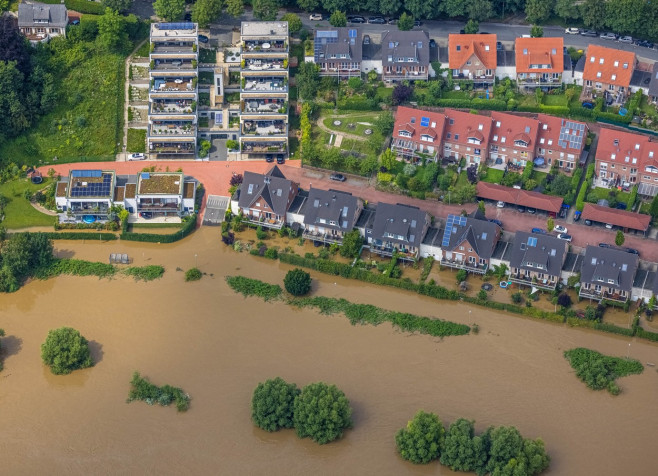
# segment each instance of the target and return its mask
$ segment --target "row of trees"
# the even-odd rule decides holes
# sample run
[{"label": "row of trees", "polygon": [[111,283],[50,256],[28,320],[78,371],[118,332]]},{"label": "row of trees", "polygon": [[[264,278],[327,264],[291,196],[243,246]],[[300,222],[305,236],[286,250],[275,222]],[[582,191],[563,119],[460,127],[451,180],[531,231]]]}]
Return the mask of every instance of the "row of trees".
[{"label": "row of trees", "polygon": [[314,441],[320,444],[325,444],[342,437],[344,430],[352,426],[352,411],[349,402],[344,393],[335,386],[320,382],[307,385],[301,390],[293,383],[288,383],[279,377],[258,384],[254,391],[252,399],[252,419],[255,425],[264,430],[272,432],[282,429],[295,428],[297,435],[301,438],[309,437]]},{"label": "row of trees", "polygon": [[397,432],[395,439],[398,451],[403,458],[415,464],[426,464],[437,459],[444,465],[455,471],[474,472],[478,474],[488,473],[502,475],[529,476],[538,474],[548,468],[550,460],[541,439],[524,439],[516,427],[490,427],[481,435],[475,435],[474,422],[461,418],[452,423],[446,433],[442,422],[436,414],[419,411],[408,424]]}]

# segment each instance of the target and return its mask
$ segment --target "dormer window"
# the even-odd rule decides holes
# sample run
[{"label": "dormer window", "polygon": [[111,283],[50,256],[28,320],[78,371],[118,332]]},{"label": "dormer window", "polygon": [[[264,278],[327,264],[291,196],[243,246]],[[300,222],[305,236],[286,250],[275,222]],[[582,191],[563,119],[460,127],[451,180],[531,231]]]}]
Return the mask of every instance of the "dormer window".
[{"label": "dormer window", "polygon": [[618,139],[614,139],[613,141],[613,145],[616,146],[620,145],[619,144],[619,140]]},{"label": "dormer window", "polygon": [[591,63],[594,63],[595,61],[595,57],[591,57],[590,60]]},{"label": "dormer window", "polygon": [[604,58],[600,58],[600,59],[599,63],[602,64],[604,64]]},{"label": "dormer window", "polygon": [[635,150],[639,150],[640,148],[640,144],[638,143],[636,144],[635,145]]},{"label": "dormer window", "polygon": [[411,133],[405,130],[400,130],[399,132],[399,136],[410,138],[411,137]]},{"label": "dormer window", "polygon": [[611,80],[614,81],[616,80],[616,75],[614,74],[611,75]]},{"label": "dormer window", "polygon": [[483,124],[479,124],[478,126],[478,130],[481,130],[479,131],[483,130]]},{"label": "dormer window", "polygon": [[421,141],[432,142],[433,142],[434,139],[430,135],[424,134],[422,135],[421,136]]},{"label": "dormer window", "polygon": [[597,78],[601,78],[602,77],[602,73],[601,72],[597,72],[596,76]]}]

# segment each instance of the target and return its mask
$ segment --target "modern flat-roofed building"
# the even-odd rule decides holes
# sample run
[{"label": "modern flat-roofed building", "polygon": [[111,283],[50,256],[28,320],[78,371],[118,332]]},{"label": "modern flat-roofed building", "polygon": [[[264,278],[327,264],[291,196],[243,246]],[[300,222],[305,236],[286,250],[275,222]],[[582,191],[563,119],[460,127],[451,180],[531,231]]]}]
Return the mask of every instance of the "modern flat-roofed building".
[{"label": "modern flat-roofed building", "polygon": [[288,23],[284,21],[261,22],[254,21],[241,23],[241,39],[240,94],[241,102],[239,139],[242,159],[250,159],[285,158],[288,153],[288,74],[289,49]]},{"label": "modern flat-roofed building", "polygon": [[[134,209],[138,214],[149,213],[154,217],[181,216],[194,211],[194,206],[196,183],[190,180],[186,181],[182,172],[143,172],[137,175],[134,202]],[[133,205],[129,198],[125,198],[126,207]]]},{"label": "modern flat-roofed building", "polygon": [[58,183],[56,190],[56,205],[59,210],[66,212],[74,219],[79,221],[85,216],[93,216],[95,220],[105,220],[113,203],[115,182],[115,172],[111,170],[71,170],[66,180]]},{"label": "modern flat-roofed building", "polygon": [[150,60],[150,78],[147,141],[148,145],[147,150],[152,157],[159,159],[192,158],[196,157],[197,141],[198,65],[198,25],[194,23],[155,23],[151,25],[150,38],[151,43]]}]

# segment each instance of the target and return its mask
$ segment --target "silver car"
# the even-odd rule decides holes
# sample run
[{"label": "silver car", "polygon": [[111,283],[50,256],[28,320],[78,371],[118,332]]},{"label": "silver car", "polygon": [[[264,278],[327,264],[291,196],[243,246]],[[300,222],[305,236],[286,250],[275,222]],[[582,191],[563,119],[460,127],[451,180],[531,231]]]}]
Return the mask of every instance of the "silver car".
[{"label": "silver car", "polygon": [[626,36],[619,38],[618,42],[632,44],[633,42],[633,38],[630,36]]}]

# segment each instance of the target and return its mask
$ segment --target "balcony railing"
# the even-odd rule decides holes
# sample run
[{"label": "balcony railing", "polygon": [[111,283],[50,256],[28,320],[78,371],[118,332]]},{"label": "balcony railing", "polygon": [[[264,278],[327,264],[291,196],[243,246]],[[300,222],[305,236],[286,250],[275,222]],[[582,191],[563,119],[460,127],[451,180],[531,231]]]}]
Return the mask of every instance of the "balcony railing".
[{"label": "balcony railing", "polygon": [[415,71],[413,72],[400,73],[394,72],[383,72],[383,79],[397,79],[402,80],[407,79],[411,80],[420,79],[428,79],[428,71],[422,72]]},{"label": "balcony railing", "polygon": [[549,87],[549,86],[553,86],[557,87],[561,85],[562,80],[561,77],[557,78],[544,78],[538,77],[540,78],[522,78],[524,79],[519,78],[518,81],[519,85],[523,86],[527,86],[538,85]]},{"label": "balcony railing", "polygon": [[276,229],[280,229],[284,225],[284,221],[274,218],[268,218],[263,216],[257,217],[250,215],[244,215],[242,221],[249,224],[253,224],[265,227]]},{"label": "balcony railing", "polygon": [[515,283],[528,286],[533,286],[542,289],[552,290],[556,288],[557,284],[557,278],[552,281],[549,279],[540,279],[538,278],[534,280],[530,277],[520,274],[517,275],[510,275],[509,280]]},{"label": "balcony railing", "polygon": [[150,54],[196,54],[195,50],[194,52],[193,42],[187,43],[183,45],[164,45],[156,42],[154,45],[153,50]]},{"label": "balcony railing", "polygon": [[149,146],[149,152],[157,154],[161,153],[164,154],[195,154],[195,148],[194,144],[182,143],[184,144],[178,144],[162,145],[151,143]]},{"label": "balcony railing", "polygon": [[489,264],[483,264],[469,263],[464,261],[454,260],[449,260],[441,259],[441,265],[456,269],[464,269],[471,273],[481,274],[485,274]]},{"label": "balcony railing", "polygon": [[251,79],[247,77],[243,78],[244,80],[241,85],[241,92],[287,92],[288,88],[287,82],[283,76],[279,78],[257,78]]},{"label": "balcony railing", "polygon": [[186,136],[191,136],[196,134],[196,125],[189,123],[184,125],[174,124],[151,124],[149,132],[151,136],[167,135]]},{"label": "balcony railing", "polygon": [[248,143],[242,142],[242,152],[250,154],[257,153],[279,153],[287,151],[287,145],[285,142],[277,143],[268,143],[264,144],[252,143]]},{"label": "balcony railing", "polygon": [[405,248],[397,248],[381,246],[378,246],[374,244],[370,244],[370,252],[383,256],[388,257],[392,257],[396,250],[399,259],[410,261],[414,260],[418,256],[418,251],[413,252]]},{"label": "balcony railing", "polygon": [[252,54],[283,53],[288,52],[288,41],[274,40],[268,38],[264,38],[260,40],[245,40],[242,45],[241,49],[241,53]]},{"label": "balcony railing", "polygon": [[242,131],[242,135],[269,136],[282,136],[286,137],[288,134],[287,124],[282,121],[255,121],[247,120],[243,122]]},{"label": "balcony railing", "polygon": [[591,288],[586,290],[582,285],[579,292],[579,296],[585,298],[592,299],[600,301],[603,299],[625,303],[629,297],[620,295],[619,293],[611,293],[604,291],[600,291],[598,292]]},{"label": "balcony railing", "polygon": [[245,114],[255,114],[259,115],[276,114],[287,114],[288,110],[288,104],[284,101],[270,102],[266,102],[262,100],[253,100],[245,99],[242,106],[242,112]]},{"label": "balcony railing", "polygon": [[334,244],[332,243],[341,244],[343,239],[342,235],[336,235],[328,233],[322,233],[305,230],[302,235],[303,238],[311,240],[320,242]]},{"label": "balcony railing", "polygon": [[149,114],[191,114],[195,113],[196,107],[195,101],[187,100],[182,100],[178,101],[155,101],[150,103]]},{"label": "balcony railing", "polygon": [[287,60],[279,60],[257,59],[248,59],[244,61],[244,66],[240,66],[242,70],[251,71],[283,71],[287,70]]}]

